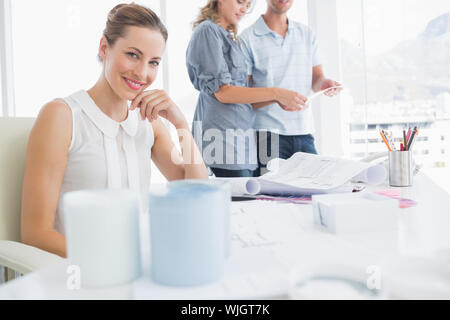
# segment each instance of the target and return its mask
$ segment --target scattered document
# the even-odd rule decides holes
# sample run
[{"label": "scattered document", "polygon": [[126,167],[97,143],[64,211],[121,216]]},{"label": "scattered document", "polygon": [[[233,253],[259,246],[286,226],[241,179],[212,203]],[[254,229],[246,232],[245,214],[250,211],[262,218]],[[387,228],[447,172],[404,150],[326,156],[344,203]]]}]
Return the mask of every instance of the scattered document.
[{"label": "scattered document", "polygon": [[375,185],[385,181],[387,174],[386,169],[382,166],[358,161],[342,159],[299,152],[294,154],[289,160],[279,161],[279,165],[267,166],[273,170],[258,178],[222,178],[230,182],[233,195],[255,195],[260,194],[271,195],[294,196],[343,192],[353,192],[354,186],[349,181],[362,182]]},{"label": "scattered document", "polygon": [[329,88],[328,88],[321,91],[315,93],[308,97],[305,103],[305,105],[309,105],[312,101],[313,100],[319,96],[320,96],[333,89],[342,89],[340,90],[346,89],[342,86],[334,86]]},{"label": "scattered document", "polygon": [[231,223],[232,243],[234,248],[238,247],[242,248],[261,247],[269,249],[287,243],[295,242],[299,237],[305,233],[314,231],[314,224],[310,209],[287,203],[252,201],[250,202],[233,202],[231,208]]}]

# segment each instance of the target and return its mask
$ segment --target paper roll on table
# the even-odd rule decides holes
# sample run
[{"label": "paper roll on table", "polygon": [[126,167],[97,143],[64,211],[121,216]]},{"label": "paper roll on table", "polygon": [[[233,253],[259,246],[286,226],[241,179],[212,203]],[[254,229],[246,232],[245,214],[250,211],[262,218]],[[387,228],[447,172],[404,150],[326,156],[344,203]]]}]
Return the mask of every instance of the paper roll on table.
[{"label": "paper roll on table", "polygon": [[275,159],[269,161],[268,167],[271,171],[264,175],[258,178],[221,178],[229,181],[233,195],[255,195],[259,194],[287,196],[297,196],[343,192],[351,192],[353,189],[349,182],[362,182],[367,184],[376,185],[384,182],[387,178],[387,170],[382,164],[372,164],[365,162],[335,158],[298,152],[287,160]]},{"label": "paper roll on table", "polygon": [[359,174],[352,178],[352,181],[366,183],[370,185],[376,185],[380,184],[386,180],[388,176],[388,172],[385,166],[381,164],[380,164],[373,166],[363,171]]}]

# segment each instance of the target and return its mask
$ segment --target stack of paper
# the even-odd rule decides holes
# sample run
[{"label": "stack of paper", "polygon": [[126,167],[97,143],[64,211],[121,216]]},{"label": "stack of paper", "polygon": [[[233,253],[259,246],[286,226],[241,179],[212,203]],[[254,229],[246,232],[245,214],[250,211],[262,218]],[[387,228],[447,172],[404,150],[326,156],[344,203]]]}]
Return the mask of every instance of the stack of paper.
[{"label": "stack of paper", "polygon": [[287,196],[320,194],[342,192],[353,192],[354,186],[349,183],[351,180],[375,185],[385,181],[387,174],[386,169],[381,165],[373,165],[369,163],[304,153],[299,152],[293,155],[290,159],[276,162],[280,165],[270,165],[268,166],[272,171],[258,178],[224,178],[231,183],[231,186],[233,195],[254,195],[261,194]]}]

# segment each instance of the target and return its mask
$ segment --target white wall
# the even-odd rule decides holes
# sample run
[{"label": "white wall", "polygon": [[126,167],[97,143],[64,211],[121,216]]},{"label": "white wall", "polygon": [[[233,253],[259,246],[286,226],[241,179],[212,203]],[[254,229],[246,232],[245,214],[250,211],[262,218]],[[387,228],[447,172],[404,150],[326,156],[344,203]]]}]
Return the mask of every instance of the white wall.
[{"label": "white wall", "polygon": [[13,86],[14,78],[12,54],[11,22],[11,0],[0,0],[0,74],[0,108],[2,116],[15,116]]},{"label": "white wall", "polygon": [[[320,55],[325,76],[339,82],[341,77],[340,64],[340,51],[338,37],[338,29],[336,0],[322,0],[318,1],[308,1],[309,19],[309,23],[311,27],[315,32],[317,37]],[[316,140],[319,153],[333,156],[340,156],[344,155],[344,142],[343,137],[345,134],[344,129],[345,117],[340,98],[321,97],[318,101],[314,102],[312,106],[314,115],[316,130]]]}]

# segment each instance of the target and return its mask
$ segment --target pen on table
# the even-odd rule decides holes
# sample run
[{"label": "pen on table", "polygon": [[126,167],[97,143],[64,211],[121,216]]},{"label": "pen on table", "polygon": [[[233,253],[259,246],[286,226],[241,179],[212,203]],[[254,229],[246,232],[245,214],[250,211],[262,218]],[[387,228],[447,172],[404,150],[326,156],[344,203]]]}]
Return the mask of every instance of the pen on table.
[{"label": "pen on table", "polygon": [[391,132],[383,131],[384,134],[392,151],[396,151],[395,145],[393,144],[392,140],[392,136]]},{"label": "pen on table", "polygon": [[416,130],[415,139],[411,141],[410,149],[412,150],[413,147],[416,140],[417,140],[417,135],[418,137],[419,132],[420,131]]},{"label": "pen on table", "polygon": [[397,151],[397,150],[393,141],[392,134],[392,132],[387,132],[389,133],[385,133],[390,146],[392,150],[393,151]]},{"label": "pen on table", "polygon": [[408,151],[411,150],[412,146],[414,145],[414,141],[415,141],[417,136],[419,132],[417,128],[418,127],[415,127],[408,145],[408,149],[407,149]]},{"label": "pen on table", "polygon": [[414,140],[415,136],[417,133],[417,128],[416,126],[412,132],[411,136],[408,142],[406,150],[409,151],[413,140]]},{"label": "pen on table", "polygon": [[379,132],[384,142],[388,148],[389,151],[393,151],[392,150],[389,145],[389,143],[388,143],[386,138],[384,134],[384,132],[385,131],[381,130]]},{"label": "pen on table", "polygon": [[411,128],[409,128],[408,131],[407,137],[405,143],[405,150],[406,148],[406,147],[410,139],[411,133]]},{"label": "pen on table", "polygon": [[404,128],[403,131],[403,144],[401,152],[402,150],[403,152],[406,146],[407,141],[406,136],[406,132]]}]

